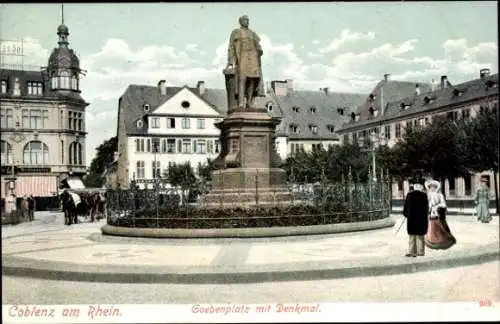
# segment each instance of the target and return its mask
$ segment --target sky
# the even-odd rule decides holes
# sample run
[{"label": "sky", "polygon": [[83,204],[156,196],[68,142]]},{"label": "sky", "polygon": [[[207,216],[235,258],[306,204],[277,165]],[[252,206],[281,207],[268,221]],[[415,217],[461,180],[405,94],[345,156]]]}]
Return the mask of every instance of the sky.
[{"label": "sky", "polygon": [[[64,5],[64,20],[70,31],[70,47],[75,50],[86,73],[81,82],[82,97],[91,104],[86,109],[87,145],[87,166],[91,163],[97,146],[116,134],[118,99],[130,84],[156,85],[162,78],[171,86],[194,85],[202,79],[209,88],[223,88],[222,70],[226,63],[228,42],[231,31],[238,26],[238,18],[245,13],[250,17],[250,28],[260,36],[264,54],[262,60],[264,81],[293,79],[295,89],[313,90],[328,86],[334,92],[368,93],[387,72],[393,80],[428,82],[446,74],[451,83],[458,83],[477,78],[481,68],[490,68],[492,73],[498,73],[498,23],[496,1],[457,2],[453,1],[433,2],[378,2],[371,2],[211,3],[72,3]],[[58,45],[56,31],[61,21],[61,4],[0,4],[0,40],[24,40],[24,68],[46,66],[51,50]],[[3,62],[17,63],[20,58],[2,57]]]}]

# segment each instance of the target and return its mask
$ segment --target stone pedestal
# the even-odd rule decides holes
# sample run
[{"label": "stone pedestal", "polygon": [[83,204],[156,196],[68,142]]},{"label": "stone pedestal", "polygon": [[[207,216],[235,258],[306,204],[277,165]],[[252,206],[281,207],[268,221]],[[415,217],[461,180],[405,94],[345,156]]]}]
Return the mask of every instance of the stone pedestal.
[{"label": "stone pedestal", "polygon": [[279,204],[291,202],[291,195],[286,186],[286,172],[279,168],[281,160],[276,151],[275,144],[275,129],[281,120],[269,116],[265,110],[254,109],[253,111],[244,111],[232,110],[228,117],[216,125],[221,131],[221,153],[214,163],[217,169],[212,174],[212,190],[205,198],[204,203],[210,205],[214,204],[221,205],[239,205]]}]

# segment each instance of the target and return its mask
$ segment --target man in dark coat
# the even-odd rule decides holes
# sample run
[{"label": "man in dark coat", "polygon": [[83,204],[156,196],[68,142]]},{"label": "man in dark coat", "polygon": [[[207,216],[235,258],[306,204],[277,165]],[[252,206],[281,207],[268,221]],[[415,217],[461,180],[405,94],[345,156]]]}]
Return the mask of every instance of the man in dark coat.
[{"label": "man in dark coat", "polygon": [[31,194],[28,198],[28,209],[29,221],[33,221],[34,220],[35,202],[35,201],[32,195]]},{"label": "man in dark coat", "polygon": [[413,186],[414,190],[408,193],[405,200],[403,212],[404,217],[407,219],[407,230],[409,237],[409,250],[406,256],[409,257],[424,256],[425,252],[425,244],[424,237],[428,229],[428,200],[427,195],[424,191],[423,183],[416,182]]}]

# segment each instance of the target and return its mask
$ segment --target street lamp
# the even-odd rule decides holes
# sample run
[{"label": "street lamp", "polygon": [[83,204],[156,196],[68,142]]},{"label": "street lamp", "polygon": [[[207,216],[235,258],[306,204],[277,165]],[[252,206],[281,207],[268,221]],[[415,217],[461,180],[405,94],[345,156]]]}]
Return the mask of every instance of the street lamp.
[{"label": "street lamp", "polygon": [[363,147],[367,147],[368,148],[364,150],[366,151],[371,151],[372,163],[372,176],[373,176],[372,180],[377,183],[376,162],[376,148],[381,145],[385,145],[386,143],[386,138],[375,133],[370,134],[370,143],[366,143],[367,138],[363,137],[359,138],[358,141],[359,146],[363,148]]}]

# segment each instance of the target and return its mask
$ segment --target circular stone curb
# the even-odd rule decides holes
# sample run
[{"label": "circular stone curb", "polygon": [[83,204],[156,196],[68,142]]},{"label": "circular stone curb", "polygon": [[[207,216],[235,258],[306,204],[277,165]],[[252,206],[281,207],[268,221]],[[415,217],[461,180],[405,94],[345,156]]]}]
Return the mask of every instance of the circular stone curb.
[{"label": "circular stone curb", "polygon": [[101,227],[101,232],[105,235],[135,237],[158,238],[247,238],[270,237],[288,236],[297,235],[311,235],[330,234],[361,231],[371,230],[385,228],[394,226],[395,222],[390,216],[386,218],[372,221],[349,223],[287,227],[272,227],[238,228],[205,229],[155,228],[135,228],[114,226],[106,224]]}]

